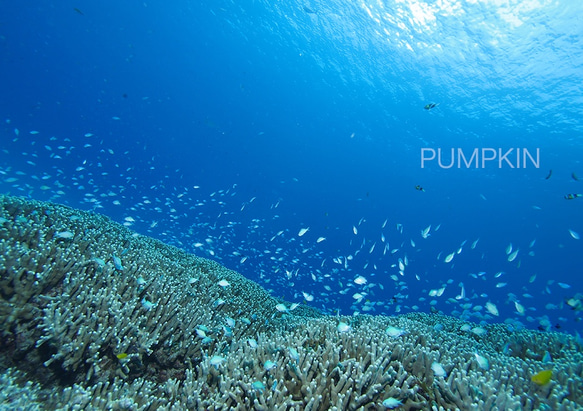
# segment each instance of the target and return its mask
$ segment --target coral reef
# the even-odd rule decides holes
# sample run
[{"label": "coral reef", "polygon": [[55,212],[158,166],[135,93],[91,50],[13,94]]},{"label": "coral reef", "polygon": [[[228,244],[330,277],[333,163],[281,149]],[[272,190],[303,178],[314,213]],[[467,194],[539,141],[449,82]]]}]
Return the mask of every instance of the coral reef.
[{"label": "coral reef", "polygon": [[[289,304],[273,298],[258,285],[217,264],[140,235],[97,214],[79,211],[69,207],[0,195],[0,356],[1,402],[3,407],[35,409],[249,409],[266,410],[335,409],[339,410],[384,409],[383,400],[404,410],[445,409],[475,410],[534,409],[572,410],[583,406],[583,358],[579,344],[570,335],[524,330],[512,331],[501,324],[481,327],[438,314],[413,314],[390,317],[329,317],[305,306],[283,311],[280,304]],[[553,369],[551,381],[541,386],[530,380],[533,375],[545,369]]]}]

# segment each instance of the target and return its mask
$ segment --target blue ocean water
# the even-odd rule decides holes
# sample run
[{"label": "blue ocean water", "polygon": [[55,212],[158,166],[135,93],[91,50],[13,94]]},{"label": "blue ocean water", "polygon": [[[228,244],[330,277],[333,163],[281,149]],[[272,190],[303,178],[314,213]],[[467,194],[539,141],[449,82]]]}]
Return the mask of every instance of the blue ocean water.
[{"label": "blue ocean water", "polygon": [[[582,198],[565,199],[565,195],[583,193],[582,95],[583,55],[580,3],[549,1],[465,1],[305,2],[235,1],[55,2],[0,3],[0,44],[1,192],[97,211],[141,233],[217,261],[266,287],[273,295],[335,313],[388,314],[439,311],[478,322],[506,322],[511,326],[581,332],[580,311],[583,307]],[[422,165],[423,149],[443,150],[442,165],[450,162],[452,148],[470,158],[475,151],[480,161],[444,169],[435,159]],[[512,149],[507,161],[481,161],[491,148],[498,156]],[[527,150],[535,160],[516,163],[516,150]]]}]

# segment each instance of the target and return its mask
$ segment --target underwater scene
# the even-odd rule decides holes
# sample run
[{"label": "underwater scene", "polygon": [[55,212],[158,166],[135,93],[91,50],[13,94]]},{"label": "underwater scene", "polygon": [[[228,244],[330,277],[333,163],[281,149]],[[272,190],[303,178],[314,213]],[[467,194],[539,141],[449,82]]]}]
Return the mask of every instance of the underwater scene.
[{"label": "underwater scene", "polygon": [[0,410],[574,410],[583,409],[583,68],[583,3],[557,0],[262,1],[63,1],[0,2]]}]

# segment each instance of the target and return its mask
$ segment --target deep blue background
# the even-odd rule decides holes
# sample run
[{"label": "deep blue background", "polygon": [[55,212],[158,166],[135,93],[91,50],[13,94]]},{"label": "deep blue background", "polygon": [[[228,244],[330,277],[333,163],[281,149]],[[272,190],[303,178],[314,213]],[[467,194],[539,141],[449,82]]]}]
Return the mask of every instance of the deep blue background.
[{"label": "deep blue background", "polygon": [[[580,330],[579,315],[563,303],[583,290],[581,241],[570,237],[568,229],[583,234],[583,198],[565,201],[564,194],[583,192],[582,184],[570,175],[582,175],[581,79],[583,63],[580,24],[573,20],[583,5],[528,6],[443,2],[444,8],[422,2],[347,5],[333,2],[305,4],[317,13],[309,13],[294,2],[144,2],[80,1],[12,3],[0,2],[0,43],[1,191],[93,209],[148,235],[225,264],[291,301],[302,302],[302,291],[314,296],[313,306],[346,314],[362,310],[367,299],[372,314],[429,310],[430,304],[447,313],[461,312],[460,303],[471,304],[472,320],[518,321],[529,327],[559,326],[569,332]],[[421,169],[421,148],[461,148],[467,153],[481,147],[540,149],[541,168],[513,169],[492,165],[483,169],[440,169],[435,161]],[[497,305],[501,317],[491,318],[482,307],[489,300]],[[521,250],[515,262],[508,262],[505,250],[509,243]],[[443,259],[465,241],[462,252],[448,265]],[[409,264],[401,278],[395,265],[407,255]],[[447,301],[459,294],[459,282],[464,282],[467,299]],[[430,298],[429,292],[449,283],[442,297]],[[395,253],[383,255],[382,232]],[[514,299],[527,308],[525,317],[515,313]],[[420,230],[432,224],[431,237],[421,239]],[[347,269],[332,260],[352,256]],[[369,279],[365,286],[352,283],[357,274]],[[368,293],[360,303],[353,305],[355,292]],[[429,112],[422,108],[432,101],[440,105]],[[485,272],[478,280],[469,274]],[[300,228],[311,228],[298,238]]]}]

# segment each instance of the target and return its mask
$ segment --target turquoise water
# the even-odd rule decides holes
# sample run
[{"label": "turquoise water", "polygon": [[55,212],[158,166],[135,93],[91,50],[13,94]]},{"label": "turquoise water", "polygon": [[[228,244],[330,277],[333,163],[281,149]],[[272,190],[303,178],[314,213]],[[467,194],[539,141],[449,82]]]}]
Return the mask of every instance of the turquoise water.
[{"label": "turquoise water", "polygon": [[[582,265],[583,198],[566,199],[565,195],[583,193],[581,83],[583,57],[579,17],[583,7],[576,2],[525,1],[361,2],[184,2],[135,2],[124,4],[108,1],[91,4],[72,2],[0,3],[0,142],[0,190],[5,193],[52,201],[102,213],[138,231],[234,269],[291,302],[306,303],[325,312],[385,314],[439,311],[472,321],[507,322],[510,326],[581,332]],[[421,167],[423,149],[441,150],[446,165],[452,148],[470,158],[475,151],[480,157],[468,167],[461,161],[446,169],[433,159]],[[526,150],[534,157],[517,167],[516,152]],[[498,156],[482,164],[482,154]],[[505,162],[498,158],[512,149]]]}]

